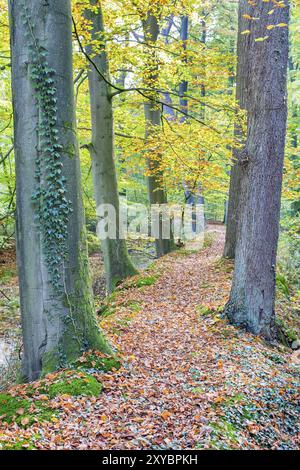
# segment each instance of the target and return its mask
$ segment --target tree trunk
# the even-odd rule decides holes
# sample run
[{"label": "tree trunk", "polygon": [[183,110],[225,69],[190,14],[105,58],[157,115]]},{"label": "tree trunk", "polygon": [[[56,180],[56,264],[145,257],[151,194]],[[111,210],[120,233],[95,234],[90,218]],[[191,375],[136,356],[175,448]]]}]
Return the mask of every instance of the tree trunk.
[{"label": "tree trunk", "polygon": [[[145,88],[154,87],[158,77],[158,68],[155,46],[159,33],[159,29],[158,18],[149,12],[146,18],[142,20],[145,40],[150,46],[145,48],[148,61],[147,66],[147,71],[145,79]],[[148,177],[148,189],[149,201],[151,205],[156,205],[167,204],[167,195],[163,185],[163,174],[160,168],[160,161],[163,156],[157,155],[155,159],[147,158],[148,169],[151,173]],[[146,126],[145,136],[146,141],[160,131],[161,121],[161,110],[158,104],[154,101],[160,98],[154,91],[144,105],[145,120]],[[155,240],[157,258],[171,251],[172,247],[172,239],[163,239],[162,228],[162,216],[159,219],[159,236]]]},{"label": "tree trunk", "polygon": [[[235,254],[238,220],[239,216],[239,206],[241,187],[241,167],[238,160],[242,157],[245,148],[234,148],[232,154],[232,165],[230,175],[230,181],[227,216],[225,244],[224,249],[224,257],[234,260]],[[236,85],[236,99],[241,109],[247,109],[247,104],[248,86],[247,82],[248,78],[249,56],[250,51],[249,47],[251,39],[250,35],[243,35],[242,32],[248,29],[249,21],[243,17],[248,1],[241,0],[239,3],[238,20],[237,58]],[[234,131],[235,137],[238,139],[242,138],[242,130],[240,124],[236,121]]]},{"label": "tree trunk", "polygon": [[[195,209],[196,205],[204,204],[204,199],[202,195],[201,183],[190,185],[185,181],[183,181],[184,194],[185,198],[185,203],[191,205]],[[186,51],[187,47],[187,43],[189,36],[189,16],[182,16],[181,19],[180,38],[182,43],[182,47],[184,52],[183,62],[186,64],[188,63]],[[188,113],[188,99],[186,96],[188,89],[188,83],[186,80],[182,80],[179,85],[180,104],[180,108],[183,113]],[[206,32],[206,26],[204,26],[202,21],[203,32],[202,33],[201,42],[205,44]],[[196,214],[194,209],[192,216],[194,221],[192,225],[193,232],[196,232]],[[205,89],[204,85],[201,85],[201,96],[205,98]],[[180,122],[183,123],[186,121],[186,115],[183,114],[180,118]],[[204,111],[202,117],[204,120]],[[202,109],[205,109],[204,105]],[[194,188],[190,187],[194,185]]]},{"label": "tree trunk", "polygon": [[[172,105],[172,99],[169,92],[165,92],[164,95],[164,101],[165,105],[163,105],[162,113],[168,117],[166,117],[169,121],[173,121],[176,120],[176,115],[175,110],[167,105],[168,104]],[[164,39],[166,45],[169,44],[169,37],[173,24],[174,19],[172,14],[171,16],[166,27],[161,30],[161,34]]]},{"label": "tree trunk", "polygon": [[[275,276],[276,254],[279,228],[280,206],[287,113],[286,86],[288,51],[288,27],[276,27],[267,31],[266,26],[270,23],[269,4],[261,2],[251,8],[247,1],[242,0],[243,13],[259,19],[251,21],[248,27],[251,31],[248,42],[248,59],[249,71],[247,102],[248,114],[247,141],[243,159],[239,161],[242,169],[241,193],[241,208],[238,226],[235,267],[230,299],[226,307],[226,312],[229,318],[234,324],[242,326],[253,333],[271,340],[275,335],[275,317],[274,306],[276,277]],[[289,16],[289,9],[286,5],[284,8],[276,8],[272,16],[272,25],[288,24]],[[267,36],[269,37],[262,41],[254,41]]]},{"label": "tree trunk", "polygon": [[[205,121],[205,106],[206,88],[205,84],[206,76],[206,54],[205,52],[203,67],[203,74],[204,80],[202,84],[201,85],[201,96],[203,100],[203,102],[201,106],[201,110],[200,117],[201,115],[201,120]],[[203,44],[204,48],[206,48],[207,34],[207,30],[206,19],[205,21],[206,14],[204,10],[203,9],[202,15],[203,13],[203,18],[201,22],[202,33],[201,36],[201,43]]]},{"label": "tree trunk", "polygon": [[[298,128],[299,116],[299,105],[291,100],[291,107],[290,111],[291,117],[289,124],[291,129],[290,132],[290,145],[294,150],[293,154],[289,158],[292,164],[294,171],[297,171],[299,164],[299,159],[297,150],[299,143],[299,132]],[[297,69],[293,63],[292,56],[289,59],[289,77],[290,83],[296,82],[297,74]],[[292,202],[291,206],[292,212],[293,210],[293,215],[297,215],[300,211],[300,200],[299,198]]]},{"label": "tree trunk", "polygon": [[[110,293],[118,282],[127,277],[137,273],[128,255],[125,239],[122,237],[119,225],[119,197],[117,179],[114,158],[114,137],[112,100],[110,94],[110,87],[92,65],[88,73],[90,96],[90,101],[92,128],[92,144],[90,148],[94,186],[94,191],[97,208],[104,204],[110,204],[115,209],[116,219],[116,230],[115,239],[108,237],[100,241],[103,254],[106,274],[107,288]],[[86,10],[86,16],[91,22],[91,40],[96,41],[103,40],[104,28],[101,7],[98,1],[90,0],[91,5],[98,5],[97,11]],[[92,45],[87,46],[87,51],[98,68],[109,82],[109,71],[108,60],[105,45],[101,44],[101,52],[94,51]]]},{"label": "tree trunk", "polygon": [[[184,55],[183,56],[183,62],[187,65],[187,57],[186,52],[188,36],[189,24],[189,16],[182,16],[181,19],[180,35],[180,39],[182,43],[182,47]],[[188,113],[188,100],[186,96],[188,89],[188,81],[184,79],[180,82],[179,86],[180,104],[180,108],[184,113]],[[180,118],[180,122],[184,122],[186,120],[186,116],[183,114]]]},{"label": "tree trunk", "polygon": [[43,373],[63,367],[81,355],[84,350],[94,347],[110,353],[110,349],[99,329],[94,312],[88,269],[87,250],[84,226],[84,214],[81,195],[80,170],[76,137],[72,69],[72,25],[70,0],[49,2],[31,1],[27,6],[20,0],[9,0],[12,60],[12,83],[14,118],[14,137],[16,168],[17,214],[17,250],[24,349],[23,364],[23,377],[28,381],[36,379]]}]

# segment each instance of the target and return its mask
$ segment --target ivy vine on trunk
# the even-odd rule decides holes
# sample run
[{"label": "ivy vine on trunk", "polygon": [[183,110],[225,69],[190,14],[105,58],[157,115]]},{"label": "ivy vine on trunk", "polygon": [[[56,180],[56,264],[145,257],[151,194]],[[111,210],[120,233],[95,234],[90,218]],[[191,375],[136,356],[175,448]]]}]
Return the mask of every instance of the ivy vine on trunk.
[{"label": "ivy vine on trunk", "polygon": [[67,226],[71,209],[71,201],[67,199],[66,178],[62,173],[62,146],[59,142],[59,131],[57,127],[57,91],[54,80],[55,70],[50,67],[47,60],[47,51],[39,42],[34,33],[34,29],[27,6],[21,2],[23,22],[26,27],[25,33],[30,53],[30,76],[34,89],[37,108],[39,113],[38,128],[38,149],[35,174],[37,186],[32,198],[37,208],[36,216],[38,225],[42,233],[46,259],[52,284],[55,289],[63,289],[64,264],[63,262],[66,257]]}]

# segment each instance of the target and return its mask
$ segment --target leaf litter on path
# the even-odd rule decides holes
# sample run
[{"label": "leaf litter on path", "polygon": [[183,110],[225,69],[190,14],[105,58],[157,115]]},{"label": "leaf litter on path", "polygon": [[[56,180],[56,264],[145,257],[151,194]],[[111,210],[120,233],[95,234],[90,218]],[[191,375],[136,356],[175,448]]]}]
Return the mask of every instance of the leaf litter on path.
[{"label": "leaf litter on path", "polygon": [[[61,410],[58,421],[37,423],[24,430],[16,425],[0,427],[0,443],[10,438],[29,439],[34,436],[34,447],[41,449],[240,449],[299,449],[299,366],[291,360],[289,353],[228,324],[221,312],[229,296],[232,262],[221,260],[224,230],[218,227],[211,246],[198,252],[182,256],[175,252],[157,261],[154,269],[161,274],[153,285],[119,290],[114,314],[102,320],[101,325],[124,359],[121,370],[96,374],[103,385],[103,393],[98,397],[62,397],[58,405]],[[140,308],[128,312],[126,305],[136,302]]]}]

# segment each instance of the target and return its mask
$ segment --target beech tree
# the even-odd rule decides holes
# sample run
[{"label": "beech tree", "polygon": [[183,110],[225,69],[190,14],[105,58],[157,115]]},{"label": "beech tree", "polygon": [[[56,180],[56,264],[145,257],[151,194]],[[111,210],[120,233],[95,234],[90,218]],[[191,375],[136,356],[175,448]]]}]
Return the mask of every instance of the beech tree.
[{"label": "beech tree", "polygon": [[248,118],[246,147],[239,161],[241,171],[241,198],[235,258],[235,267],[230,299],[226,307],[226,313],[234,324],[246,327],[250,331],[269,339],[275,336],[275,319],[274,306],[276,275],[275,271],[280,211],[280,201],[282,181],[287,112],[286,84],[288,53],[288,32],[289,10],[288,2],[275,6],[272,11],[268,2],[258,2],[249,4],[247,0],[241,0],[241,8],[248,22],[248,28],[241,33],[247,36],[247,58],[248,62],[247,103]]},{"label": "beech tree", "polygon": [[85,349],[96,348],[110,354],[110,348],[99,329],[95,318],[89,277],[81,191],[80,170],[76,137],[72,69],[72,25],[70,0],[54,0],[50,2],[10,0],[9,4],[12,60],[12,84],[14,119],[14,138],[16,169],[17,215],[17,248],[24,347],[23,362],[23,373],[25,380],[36,380],[40,375],[63,366],[79,357]]},{"label": "beech tree", "polygon": [[[196,180],[192,185],[188,184],[184,181],[183,183],[185,199],[186,203],[194,206],[197,204],[204,204],[204,199],[201,193],[201,182]],[[188,64],[187,56],[186,52],[187,48],[187,42],[189,38],[189,16],[182,16],[181,19],[180,34],[180,38],[182,42],[182,47],[184,52],[183,63]],[[184,79],[179,83],[180,107],[181,111],[184,113],[188,113],[188,100],[187,96],[188,88],[188,82]],[[205,21],[203,20],[201,21],[202,27],[201,42],[205,45],[205,37],[206,33],[205,28]],[[205,85],[201,84],[201,96],[205,98]],[[187,116],[184,114],[180,118],[180,122],[185,123]],[[205,106],[203,106],[202,118],[204,121],[205,115]],[[194,223],[193,225],[193,231],[195,228]],[[194,219],[196,214],[193,214]]]},{"label": "beech tree", "polygon": [[[144,107],[145,119],[145,136],[146,142],[155,137],[160,130],[161,122],[161,108],[159,103],[160,99],[159,95],[155,90],[158,77],[158,64],[157,55],[155,47],[159,34],[159,12],[156,7],[153,12],[149,10],[142,22],[144,34],[144,39],[146,43],[145,49],[146,67],[144,78],[145,87],[154,89],[153,93],[148,93],[149,99],[145,101]],[[149,174],[147,179],[148,181],[148,191],[149,201],[151,205],[161,205],[167,203],[167,194],[164,187],[163,172],[161,169],[161,164],[162,154],[151,155],[147,156],[147,162]],[[159,236],[155,239],[156,253],[158,258],[171,251],[172,243],[171,239],[164,239],[162,232],[162,216],[159,216]]]},{"label": "beech tree", "polygon": [[108,291],[112,291],[119,281],[137,272],[128,255],[126,243],[120,232],[119,197],[117,179],[114,158],[114,133],[112,99],[112,93],[109,74],[109,66],[104,37],[104,29],[102,12],[100,3],[96,0],[91,0],[90,4],[94,9],[86,9],[85,14],[91,25],[91,41],[86,50],[93,62],[90,66],[88,74],[89,86],[92,129],[92,141],[89,146],[92,162],[92,167],[96,207],[109,204],[115,209],[116,219],[116,236],[113,240],[109,235],[101,241],[101,248],[103,253]]}]

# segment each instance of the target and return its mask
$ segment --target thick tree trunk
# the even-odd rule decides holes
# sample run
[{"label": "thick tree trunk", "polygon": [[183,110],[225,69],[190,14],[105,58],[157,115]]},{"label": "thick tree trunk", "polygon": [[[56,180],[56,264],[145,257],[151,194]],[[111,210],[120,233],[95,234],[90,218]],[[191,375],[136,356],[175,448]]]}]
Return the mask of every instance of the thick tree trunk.
[{"label": "thick tree trunk", "polygon": [[[273,338],[275,334],[275,321],[274,304],[276,279],[275,275],[276,255],[279,227],[280,205],[287,112],[286,89],[286,77],[288,54],[288,30],[287,26],[267,30],[266,26],[270,24],[269,3],[259,2],[255,7],[250,7],[247,1],[243,0],[244,13],[259,19],[252,21],[248,27],[251,31],[248,44],[249,77],[247,98],[248,120],[247,142],[243,158],[240,162],[242,169],[241,186],[242,190],[234,275],[230,299],[226,307],[226,312],[229,318],[234,324],[242,326],[253,333],[261,335],[267,339]],[[272,25],[288,24],[289,14],[288,5],[283,8],[276,8],[272,16]],[[262,41],[254,41],[265,36],[269,37]]]},{"label": "thick tree trunk", "polygon": [[[119,223],[119,197],[117,179],[114,158],[114,138],[112,101],[110,95],[110,87],[100,75],[92,65],[88,73],[90,96],[90,100],[92,127],[92,144],[90,148],[94,186],[94,191],[97,208],[104,204],[109,204],[114,207],[116,216],[116,239],[108,237],[100,241],[103,254],[106,274],[107,288],[110,293],[119,281],[137,272],[128,255],[125,239],[121,238]],[[98,5],[97,11],[86,10],[86,16],[91,22],[91,40],[96,41],[103,40],[104,28],[101,7],[98,1],[90,0],[91,5]],[[87,51],[98,68],[109,82],[109,66],[105,46],[102,42],[100,53],[95,51],[91,45],[87,47]]]},{"label": "thick tree trunk", "polygon": [[[238,220],[239,216],[239,206],[241,187],[241,167],[238,160],[243,156],[244,148],[234,148],[232,155],[232,165],[230,175],[230,181],[228,205],[225,242],[224,251],[224,257],[234,259],[235,255]],[[249,21],[243,17],[246,11],[247,1],[243,0],[239,2],[238,21],[237,59],[236,84],[236,99],[241,109],[247,109],[247,104],[248,86],[247,82],[248,78],[248,70],[249,64],[248,55],[250,51],[249,47],[251,38],[250,36],[241,34],[244,31],[248,29]],[[234,131],[236,138],[240,139],[242,135],[241,125],[236,121]]]},{"label": "thick tree trunk", "polygon": [[[22,0],[9,0],[12,60],[12,83],[14,118],[14,136],[16,167],[17,201],[17,249],[24,348],[23,373],[25,381],[37,379],[42,373],[60,368],[81,355],[84,350],[95,347],[110,353],[109,347],[98,328],[94,311],[89,276],[84,224],[84,216],[81,193],[80,170],[76,137],[72,72],[72,26],[70,1],[53,0],[49,2],[30,1],[25,12]],[[48,64],[44,68],[52,69],[53,84],[45,71],[35,78],[44,94],[49,88],[49,106],[57,117],[49,124],[48,108],[37,103],[36,99],[40,97],[33,82],[33,60],[39,60],[37,51],[39,47]],[[41,210],[48,214],[47,226],[55,225],[64,212],[64,205],[71,204],[71,211],[61,233],[54,232],[52,245],[49,241],[50,234],[45,232],[43,224],[39,226],[36,221],[38,208],[32,197],[37,191],[41,194],[37,201]],[[51,187],[49,178],[59,165],[61,189],[56,186],[51,201],[58,199],[62,205],[53,208],[45,206]],[[50,149],[43,151],[42,141],[45,137],[42,128],[56,137],[50,137]],[[54,237],[64,237],[65,256],[57,256],[58,244]],[[56,145],[56,165],[55,169],[45,163]],[[40,177],[36,176],[38,161],[40,161]],[[59,199],[60,191],[65,191],[65,198]],[[52,107],[57,99],[56,108]],[[52,268],[56,262],[56,271]]]},{"label": "thick tree trunk", "polygon": [[[147,16],[143,21],[142,20],[145,40],[151,45],[145,49],[148,60],[147,66],[148,72],[145,78],[145,86],[153,88],[157,80],[157,58],[154,46],[157,40],[159,33],[159,26],[157,17],[150,13]],[[160,169],[160,160],[162,156],[156,155],[156,159],[147,158],[148,170],[152,173],[148,177],[148,189],[149,201],[151,205],[156,204],[167,204],[167,195],[163,185],[163,175]],[[145,120],[146,126],[145,137],[147,141],[160,130],[161,122],[161,111],[159,105],[155,102],[159,97],[154,91],[152,95],[144,105]],[[162,217],[159,218],[159,236],[155,240],[157,258],[171,251],[173,243],[171,239],[164,239],[162,228]]]}]

